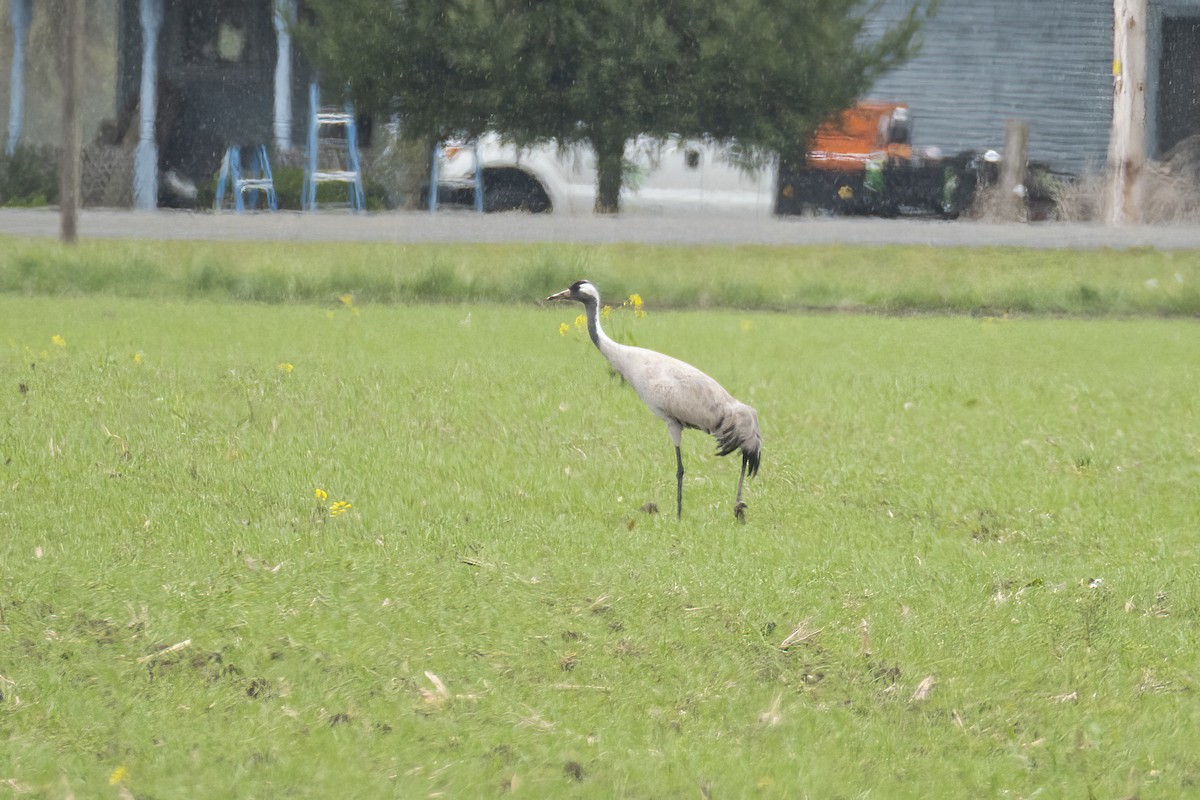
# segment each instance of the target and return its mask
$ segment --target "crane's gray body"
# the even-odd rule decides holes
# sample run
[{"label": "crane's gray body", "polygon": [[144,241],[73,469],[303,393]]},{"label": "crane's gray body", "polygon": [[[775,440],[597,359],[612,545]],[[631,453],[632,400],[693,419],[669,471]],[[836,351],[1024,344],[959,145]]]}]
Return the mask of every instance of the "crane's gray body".
[{"label": "crane's gray body", "polygon": [[717,437],[722,456],[737,449],[754,454],[755,463],[761,446],[761,440],[756,413],[753,408],[737,400],[715,380],[690,364],[645,348],[625,346],[604,337],[597,346],[612,366],[630,385],[649,409],[666,423],[672,442],[679,447],[683,428],[697,429]]},{"label": "crane's gray body", "polygon": [[606,335],[599,322],[600,295],[595,286],[587,281],[578,281],[570,288],[547,299],[571,299],[584,303],[590,338],[603,356],[634,390],[651,411],[664,421],[676,450],[678,487],[677,510],[681,516],[683,467],[680,449],[682,431],[686,428],[698,429],[714,436],[718,442],[717,454],[721,456],[740,450],[743,457],[742,470],[734,513],[742,520],[744,506],[741,501],[743,479],[747,473],[753,476],[758,472],[761,456],[761,435],[756,412],[753,408],[737,400],[715,380],[695,367],[678,359],[644,348],[620,344]]}]

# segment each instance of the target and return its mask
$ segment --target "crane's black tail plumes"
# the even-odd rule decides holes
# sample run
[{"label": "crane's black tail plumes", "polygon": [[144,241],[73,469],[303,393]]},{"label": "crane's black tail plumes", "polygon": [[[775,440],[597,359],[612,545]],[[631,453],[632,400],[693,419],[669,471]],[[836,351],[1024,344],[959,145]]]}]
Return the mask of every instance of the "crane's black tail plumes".
[{"label": "crane's black tail plumes", "polygon": [[713,433],[718,443],[717,456],[725,456],[740,449],[743,456],[743,466],[750,476],[756,475],[759,469],[761,458],[761,437],[756,412],[748,405],[738,403],[724,419]]}]

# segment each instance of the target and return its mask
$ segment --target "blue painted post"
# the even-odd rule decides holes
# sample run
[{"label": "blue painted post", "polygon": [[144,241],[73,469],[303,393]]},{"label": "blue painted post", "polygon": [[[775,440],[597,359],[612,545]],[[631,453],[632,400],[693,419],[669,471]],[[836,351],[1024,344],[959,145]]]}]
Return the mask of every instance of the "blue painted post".
[{"label": "blue painted post", "polygon": [[242,177],[242,171],[240,146],[234,146],[229,149],[231,168],[231,173],[233,181],[235,200],[235,213],[242,213],[245,209],[245,202],[243,192],[240,185]]},{"label": "blue painted post", "polygon": [[277,35],[277,59],[275,71],[274,124],[274,136],[277,149],[281,152],[289,152],[292,148],[291,42],[289,26],[294,23],[296,11],[296,0],[276,0],[274,12],[274,24]]},{"label": "blue painted post", "polygon": [[[231,152],[233,148],[229,147],[225,152],[219,172],[215,196],[214,210],[218,211],[222,211],[227,182],[229,183],[231,167]],[[236,185],[234,189],[236,192]]]},{"label": "blue painted post", "polygon": [[347,101],[345,111],[350,121],[346,124],[345,133],[347,144],[348,164],[349,168],[354,174],[354,179],[348,190],[351,208],[359,212],[365,212],[365,195],[362,180],[361,165],[358,154],[357,135],[357,126],[353,106]]},{"label": "blue painted post", "polygon": [[308,128],[305,177],[302,194],[302,209],[312,212],[316,210],[316,202],[317,186],[314,176],[317,169],[318,143],[317,117],[319,98],[319,90],[316,82],[311,82],[309,89],[310,110]]},{"label": "blue painted post", "polygon": [[151,210],[157,208],[157,192],[158,176],[157,172],[158,152],[155,135],[157,96],[156,92],[157,70],[157,39],[163,16],[163,0],[140,0],[140,19],[142,31],[143,55],[140,94],[140,111],[139,140],[135,152],[134,187],[134,208],[142,210]]},{"label": "blue painted post", "polygon": [[24,80],[25,56],[29,25],[31,20],[31,0],[11,0],[10,15],[13,32],[13,44],[12,63],[10,75],[10,103],[8,125],[8,135],[5,153],[11,156],[19,142],[23,126],[24,98],[25,91]]}]

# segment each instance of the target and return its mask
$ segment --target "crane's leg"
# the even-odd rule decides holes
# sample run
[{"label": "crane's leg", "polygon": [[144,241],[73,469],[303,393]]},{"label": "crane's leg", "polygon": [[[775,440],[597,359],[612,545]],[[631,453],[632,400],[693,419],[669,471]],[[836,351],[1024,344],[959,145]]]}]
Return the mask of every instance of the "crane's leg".
[{"label": "crane's leg", "polygon": [[747,458],[743,453],[742,465],[738,483],[735,504],[735,519],[740,522],[745,523],[745,510],[747,506],[742,500],[743,487],[747,466]]},{"label": "crane's leg", "polygon": [[684,471],[680,447],[676,444],[675,449],[677,460],[677,519],[681,519],[682,515],[682,494]]}]

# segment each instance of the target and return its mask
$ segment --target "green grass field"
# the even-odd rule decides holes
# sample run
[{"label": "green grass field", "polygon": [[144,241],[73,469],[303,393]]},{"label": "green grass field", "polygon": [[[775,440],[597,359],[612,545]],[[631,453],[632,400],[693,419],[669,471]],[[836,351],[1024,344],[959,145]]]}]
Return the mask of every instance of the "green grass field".
[{"label": "green grass field", "polygon": [[362,303],[483,302],[527,305],[548,290],[586,276],[617,300],[635,291],[653,300],[656,308],[732,308],[767,311],[868,311],[890,313],[1141,315],[1200,317],[1200,251],[975,249],[904,246],[821,246],[805,247],[741,246],[692,248],[626,244],[593,246],[553,244],[429,245],[170,242],[86,241],[71,249],[51,241],[0,236],[0,292],[67,296],[98,293],[124,297],[323,303],[348,290]]},{"label": "green grass field", "polygon": [[[373,285],[400,287],[392,297],[338,271],[327,248],[172,245],[87,244],[77,252],[15,239],[0,272],[0,798],[359,797],[1177,798],[1200,792],[1200,525],[1200,326],[1160,303],[1129,317],[1156,273],[1161,291],[1195,295],[1196,254],[1102,253],[1093,266],[1073,254],[1022,272],[1019,252],[971,254],[953,292],[1024,293],[1054,315],[988,316],[991,300],[956,316],[772,313],[772,295],[804,284],[828,250],[761,253],[687,253],[553,247],[422,250],[411,271],[392,261]],[[675,465],[667,433],[572,325],[578,306],[539,307],[535,300],[584,275],[644,297],[649,316],[611,326],[707,370],[759,412],[765,440],[762,474],[747,485],[748,524],[732,520],[738,461],[714,458],[711,438],[685,433],[684,520],[640,511],[645,502],[672,509]],[[920,254],[897,248],[900,275],[879,277],[872,250],[845,249],[845,269],[826,266],[837,296],[878,298],[874,307],[912,310],[897,298],[930,278]],[[405,290],[440,262],[454,282],[410,305]],[[1094,286],[1104,308],[1051,308],[1083,283]],[[275,303],[247,302],[237,287],[287,284]],[[521,302],[480,302],[482,289],[511,279]],[[212,275],[235,275],[224,289],[188,291],[204,262]],[[721,272],[732,258],[745,288],[743,310]],[[619,259],[667,262],[642,282]],[[115,271],[81,286],[88,258]],[[366,248],[350,258],[364,265],[387,248]]]}]

